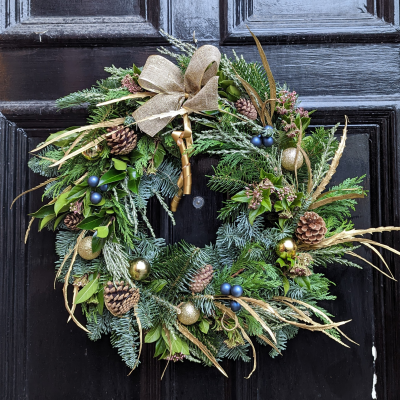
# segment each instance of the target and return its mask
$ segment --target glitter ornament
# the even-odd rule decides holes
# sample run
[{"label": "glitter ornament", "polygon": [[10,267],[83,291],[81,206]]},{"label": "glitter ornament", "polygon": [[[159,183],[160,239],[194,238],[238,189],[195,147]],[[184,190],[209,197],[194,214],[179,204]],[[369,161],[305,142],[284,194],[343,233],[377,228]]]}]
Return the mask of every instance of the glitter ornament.
[{"label": "glitter ornament", "polygon": [[[297,165],[297,169],[299,169],[303,164],[304,158],[300,150],[298,152],[297,151],[297,148],[288,148],[283,151],[282,156],[281,163],[283,168],[290,171],[294,171],[295,169],[296,163]],[[297,152],[297,158],[296,160],[296,151]]]},{"label": "glitter ornament", "polygon": [[200,316],[200,311],[195,307],[193,303],[189,302],[187,302],[182,304],[179,308],[181,312],[178,315],[178,321],[185,325],[191,325],[197,322]]},{"label": "glitter ornament", "polygon": [[86,260],[92,260],[96,258],[100,255],[101,250],[100,250],[96,252],[92,252],[92,236],[88,236],[81,240],[78,246],[78,253],[80,257]]},{"label": "glitter ornament", "polygon": [[150,264],[146,259],[142,258],[135,258],[130,264],[129,273],[134,280],[140,281],[146,279],[150,273],[151,268]]},{"label": "glitter ornament", "polygon": [[283,259],[292,258],[293,260],[296,254],[297,246],[293,239],[289,237],[279,241],[277,246],[276,248],[276,252],[279,257]]}]

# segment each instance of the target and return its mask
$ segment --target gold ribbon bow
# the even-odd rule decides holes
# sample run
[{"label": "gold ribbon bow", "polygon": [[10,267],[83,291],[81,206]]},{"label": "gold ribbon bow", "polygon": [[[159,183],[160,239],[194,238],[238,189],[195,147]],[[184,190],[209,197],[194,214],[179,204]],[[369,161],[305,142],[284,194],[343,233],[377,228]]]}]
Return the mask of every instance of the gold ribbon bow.
[{"label": "gold ribbon bow", "polygon": [[[192,133],[188,114],[192,112],[218,110],[218,76],[216,76],[219,66],[221,55],[218,49],[211,45],[203,45],[193,55],[184,76],[177,66],[162,56],[154,55],[149,57],[138,80],[141,87],[157,94],[136,110],[133,115],[140,129],[150,136],[154,136],[161,130],[177,115],[184,115],[184,131],[174,131],[172,135],[180,149],[182,160],[182,173],[178,181],[179,191],[173,200],[171,207],[172,211],[175,211],[182,194],[191,194],[191,172],[188,154],[192,143]],[[165,113],[169,115],[154,119],[149,119],[149,117]]]}]

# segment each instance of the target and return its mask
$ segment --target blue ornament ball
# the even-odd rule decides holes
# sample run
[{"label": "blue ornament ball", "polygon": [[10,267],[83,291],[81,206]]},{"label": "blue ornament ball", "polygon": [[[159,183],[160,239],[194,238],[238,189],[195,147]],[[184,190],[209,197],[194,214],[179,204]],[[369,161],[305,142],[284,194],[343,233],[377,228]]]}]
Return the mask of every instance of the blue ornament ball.
[{"label": "blue ornament ball", "polygon": [[274,139],[271,137],[266,137],[262,139],[263,145],[266,147],[271,147],[274,143]]},{"label": "blue ornament ball", "polygon": [[102,196],[101,194],[96,192],[92,192],[90,196],[90,200],[92,204],[96,204],[100,203],[101,199],[102,201]]},{"label": "blue ornament ball", "polygon": [[230,303],[230,307],[232,311],[236,312],[240,310],[241,309],[241,305],[236,301],[231,301]]},{"label": "blue ornament ball", "polygon": [[262,145],[262,140],[261,138],[257,136],[253,136],[250,141],[254,146],[259,147]]},{"label": "blue ornament ball", "polygon": [[240,297],[243,293],[243,288],[239,285],[233,285],[231,289],[230,294],[235,297]]},{"label": "blue ornament ball", "polygon": [[88,179],[88,185],[93,188],[97,186],[99,182],[99,177],[95,176],[90,176]]},{"label": "blue ornament ball", "polygon": [[107,191],[108,187],[108,184],[104,184],[104,185],[99,186],[100,191],[104,192]]},{"label": "blue ornament ball", "polygon": [[228,283],[223,283],[220,288],[221,294],[225,295],[229,295],[231,290],[231,285]]},{"label": "blue ornament ball", "polygon": [[267,136],[272,136],[274,132],[274,128],[270,125],[267,125],[263,127],[263,134],[265,134]]}]

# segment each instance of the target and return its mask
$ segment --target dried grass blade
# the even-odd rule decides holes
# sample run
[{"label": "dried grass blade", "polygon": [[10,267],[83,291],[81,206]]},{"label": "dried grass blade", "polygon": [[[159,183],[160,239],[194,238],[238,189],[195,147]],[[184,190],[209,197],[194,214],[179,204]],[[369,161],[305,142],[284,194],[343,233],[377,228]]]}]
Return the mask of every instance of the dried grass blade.
[{"label": "dried grass blade", "polygon": [[375,269],[382,273],[382,274],[386,276],[390,279],[394,279],[393,278],[380,269],[372,263],[363,257],[351,251],[349,251],[346,253],[352,256],[360,259],[370,265]]},{"label": "dried grass blade", "polygon": [[126,96],[115,99],[110,100],[105,102],[99,103],[96,106],[98,107],[107,105],[134,98],[138,98],[151,97],[156,95],[158,93],[148,92],[140,92],[132,94]]},{"label": "dried grass blade", "polygon": [[309,210],[312,210],[327,204],[329,204],[333,202],[342,200],[347,199],[364,198],[365,196],[364,194],[352,193],[348,193],[350,194],[345,194],[337,196],[333,196],[325,199],[314,202],[309,208]]},{"label": "dried grass blade", "polygon": [[385,260],[380,252],[371,245],[372,244],[366,243],[361,243],[365,246],[369,248],[377,254],[378,256],[382,261],[386,267],[389,272],[390,276],[391,274],[392,279],[396,281],[393,274]]},{"label": "dried grass blade", "polygon": [[338,148],[335,153],[335,155],[332,161],[329,169],[323,180],[321,182],[314,193],[312,198],[314,202],[323,191],[329,183],[336,170],[344,150],[347,137],[347,130],[348,118],[349,117],[345,116],[345,126],[343,130],[343,134]]},{"label": "dried grass blade", "polygon": [[311,163],[307,154],[304,150],[305,149],[300,148],[300,152],[301,151],[303,155],[307,166],[309,178],[308,180],[307,191],[310,194],[313,186],[312,176],[312,172]]},{"label": "dried grass blade", "polygon": [[28,225],[28,227],[26,231],[24,240],[24,244],[26,244],[29,234],[31,227],[32,224],[35,218],[36,217],[32,217]]}]

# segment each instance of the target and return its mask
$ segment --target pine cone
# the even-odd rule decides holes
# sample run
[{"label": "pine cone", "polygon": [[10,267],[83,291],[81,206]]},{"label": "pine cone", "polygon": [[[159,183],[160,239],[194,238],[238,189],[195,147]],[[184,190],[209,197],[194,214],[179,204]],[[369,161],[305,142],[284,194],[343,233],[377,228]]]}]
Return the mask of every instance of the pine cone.
[{"label": "pine cone", "polygon": [[106,137],[107,141],[107,145],[111,148],[111,154],[116,155],[125,155],[131,152],[136,146],[137,140],[137,136],[134,131],[127,127],[121,126],[115,126],[107,129],[108,132],[115,132]]},{"label": "pine cone", "polygon": [[122,281],[113,283],[109,280],[104,290],[104,296],[105,304],[107,308],[112,314],[116,316],[120,316],[128,312],[132,308],[139,302],[140,296],[139,289],[135,288],[130,288],[127,282]]},{"label": "pine cone", "polygon": [[135,81],[132,76],[128,74],[123,78],[121,82],[122,86],[123,87],[129,90],[129,92],[134,93],[136,93],[142,91],[142,89]]},{"label": "pine cone", "polygon": [[76,226],[84,219],[83,215],[76,213],[70,213],[65,217],[64,222],[65,226],[66,225],[68,229],[75,231],[79,230],[80,229]]},{"label": "pine cone", "polygon": [[240,98],[242,99],[237,100],[235,104],[237,111],[241,114],[252,120],[258,119],[257,118],[257,111],[256,109],[250,100],[244,98]]},{"label": "pine cone", "polygon": [[190,287],[191,291],[195,293],[199,293],[202,292],[211,281],[213,277],[213,269],[212,265],[207,265],[198,271],[198,273],[194,276],[194,280],[192,283]]},{"label": "pine cone", "polygon": [[299,241],[310,245],[314,245],[320,243],[324,239],[327,229],[324,220],[317,213],[313,212],[306,212],[300,219],[298,223],[298,227],[296,231],[296,235]]}]

